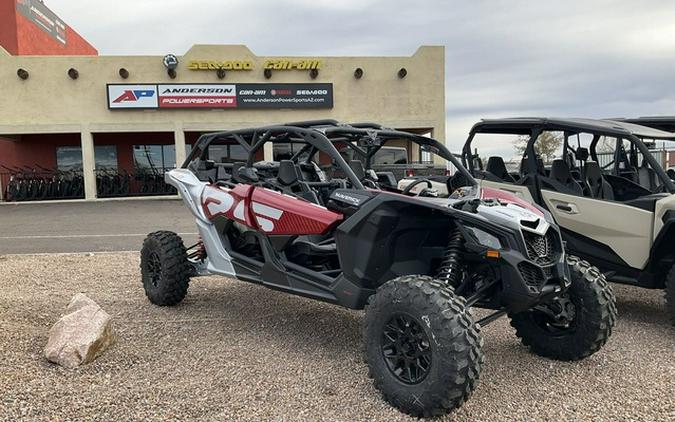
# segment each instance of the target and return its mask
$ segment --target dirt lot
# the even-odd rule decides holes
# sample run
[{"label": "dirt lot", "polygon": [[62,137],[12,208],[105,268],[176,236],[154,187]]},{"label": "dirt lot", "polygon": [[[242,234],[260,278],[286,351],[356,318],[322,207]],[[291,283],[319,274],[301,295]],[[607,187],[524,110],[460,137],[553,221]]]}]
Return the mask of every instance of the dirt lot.
[{"label": "dirt lot", "polygon": [[[0,257],[0,420],[56,420],[342,420],[409,420],[382,401],[368,379],[361,358],[360,313],[267,290],[258,286],[211,277],[194,281],[187,298],[178,308],[161,308],[150,305],[143,295],[138,274],[138,255],[131,252],[93,255],[29,256]],[[662,309],[661,292],[616,286],[620,316],[613,336],[602,351],[581,363],[561,363],[533,356],[520,344],[505,318],[484,329],[486,363],[477,389],[467,404],[450,416],[447,420],[596,420],[671,421],[675,419],[675,330],[669,326]],[[96,362],[73,372],[47,363],[42,356],[48,329],[76,292],[86,292],[114,317],[118,342]]]}]

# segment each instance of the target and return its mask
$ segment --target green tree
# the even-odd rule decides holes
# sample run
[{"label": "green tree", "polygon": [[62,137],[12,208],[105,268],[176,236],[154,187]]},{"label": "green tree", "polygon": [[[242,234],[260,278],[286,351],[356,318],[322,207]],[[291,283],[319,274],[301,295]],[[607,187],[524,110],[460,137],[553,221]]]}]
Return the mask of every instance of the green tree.
[{"label": "green tree", "polygon": [[[539,136],[534,145],[535,152],[543,158],[547,163],[553,160],[561,147],[563,139],[561,134],[558,134],[550,132],[542,132]],[[516,151],[520,156],[524,155],[527,144],[530,138],[528,135],[518,137],[514,144]]]}]

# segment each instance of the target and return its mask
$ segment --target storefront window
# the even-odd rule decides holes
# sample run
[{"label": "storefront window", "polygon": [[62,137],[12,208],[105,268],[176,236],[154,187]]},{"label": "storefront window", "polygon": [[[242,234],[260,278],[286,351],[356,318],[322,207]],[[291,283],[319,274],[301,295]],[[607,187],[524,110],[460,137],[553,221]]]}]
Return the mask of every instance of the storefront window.
[{"label": "storefront window", "polygon": [[[294,154],[298,153],[306,144],[294,143],[275,143],[273,146],[273,157],[274,161],[287,160],[292,158]],[[315,160],[316,160],[318,156],[316,153]],[[301,155],[300,160],[304,159]],[[307,157],[303,154],[305,158]]]},{"label": "storefront window", "polygon": [[[57,168],[61,171],[81,171],[83,166],[82,161],[82,154],[81,147],[77,146],[56,147]],[[115,145],[101,145],[94,147],[95,157],[95,167],[98,169],[117,169],[117,150]]]},{"label": "storefront window", "polygon": [[136,171],[146,171],[160,169],[164,168],[164,161],[165,155],[163,151],[165,145],[134,145],[134,163]]},{"label": "storefront window", "polygon": [[239,162],[247,160],[248,155],[242,146],[237,144],[225,145],[212,144],[208,148],[208,159],[217,162],[225,163],[228,162]]},{"label": "storefront window", "polygon": [[66,147],[57,147],[56,150],[57,166],[58,170],[63,171],[80,171],[82,168],[82,158],[81,147],[74,147],[68,146]]},{"label": "storefront window", "polygon": [[[170,144],[168,145],[134,145],[133,149],[134,155],[134,163],[136,171],[147,171],[171,169],[176,167],[175,154],[175,145]],[[193,145],[186,144],[186,156],[190,153]]]},{"label": "storefront window", "polygon": [[96,169],[117,170],[118,165],[117,156],[117,147],[114,145],[103,145],[101,146],[95,146],[95,165]]}]

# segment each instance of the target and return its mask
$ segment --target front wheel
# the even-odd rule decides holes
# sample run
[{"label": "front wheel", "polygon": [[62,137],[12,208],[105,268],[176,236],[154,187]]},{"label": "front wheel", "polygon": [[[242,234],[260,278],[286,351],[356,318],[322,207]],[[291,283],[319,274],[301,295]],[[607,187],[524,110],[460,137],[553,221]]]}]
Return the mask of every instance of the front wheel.
[{"label": "front wheel", "polygon": [[571,361],[583,359],[598,351],[606,342],[611,334],[617,316],[617,312],[614,295],[603,274],[596,268],[575,256],[567,255],[567,263],[570,268],[571,284],[565,294],[550,302],[538,305],[527,311],[511,315],[511,324],[516,330],[516,334],[531,351],[541,356],[564,361]]},{"label": "front wheel", "polygon": [[475,387],[483,361],[482,342],[477,326],[465,305],[464,299],[455,295],[452,289],[429,277],[423,276],[404,276],[392,280],[381,286],[369,300],[365,313],[364,326],[365,359],[375,386],[389,403],[406,413],[419,417],[430,417],[444,414],[460,406],[468,399]]},{"label": "front wheel", "polygon": [[181,238],[175,233],[167,231],[157,231],[149,234],[144,241],[141,252],[141,270],[143,284],[146,296],[153,304],[161,306],[172,306],[181,302],[187,294],[189,283],[190,266],[187,256],[186,249]]}]

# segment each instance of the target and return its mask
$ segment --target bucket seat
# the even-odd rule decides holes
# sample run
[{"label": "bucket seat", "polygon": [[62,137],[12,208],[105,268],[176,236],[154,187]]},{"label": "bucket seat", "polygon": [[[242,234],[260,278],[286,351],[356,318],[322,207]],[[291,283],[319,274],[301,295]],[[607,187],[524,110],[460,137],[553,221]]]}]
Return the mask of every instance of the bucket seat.
[{"label": "bucket seat", "polygon": [[599,164],[594,161],[586,161],[583,168],[584,180],[590,189],[590,197],[598,199],[606,199],[610,200],[614,199],[613,191],[611,186],[603,177]]}]

